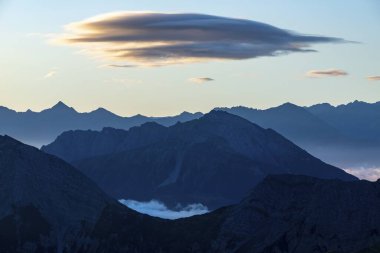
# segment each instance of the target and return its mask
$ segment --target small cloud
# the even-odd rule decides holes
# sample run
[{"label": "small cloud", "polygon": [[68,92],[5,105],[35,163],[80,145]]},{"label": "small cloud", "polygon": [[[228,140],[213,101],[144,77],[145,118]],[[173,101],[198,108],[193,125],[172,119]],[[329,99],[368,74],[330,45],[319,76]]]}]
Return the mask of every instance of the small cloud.
[{"label": "small cloud", "polygon": [[380,81],[380,76],[371,76],[367,77],[368,80],[373,81]]},{"label": "small cloud", "polygon": [[364,179],[370,181],[375,181],[379,179],[380,179],[380,168],[375,168],[377,167],[371,168],[360,167],[358,168],[352,168],[344,169],[347,173],[351,174],[361,179]]},{"label": "small cloud", "polygon": [[58,72],[56,69],[52,69],[54,70],[50,70],[46,75],[44,75],[43,79],[49,79],[56,75]]},{"label": "small cloud", "polygon": [[161,202],[156,200],[152,200],[148,202],[141,202],[133,200],[125,200],[123,199],[118,201],[128,207],[138,212],[149,215],[155,217],[159,217],[165,219],[172,219],[170,220],[176,219],[194,216],[195,215],[199,215],[204,214],[209,212],[207,207],[199,203],[195,204],[191,204],[185,207],[180,206],[174,210],[169,209],[165,204]]},{"label": "small cloud", "polygon": [[138,66],[135,65],[121,65],[115,64],[111,64],[106,66],[109,66],[107,67],[122,68],[133,68]]},{"label": "small cloud", "polygon": [[312,70],[307,72],[306,75],[308,77],[316,78],[323,77],[333,77],[344,76],[348,75],[348,73],[342,70],[336,69],[329,69],[327,70]]},{"label": "small cloud", "polygon": [[213,78],[205,77],[194,77],[196,78],[191,78],[187,80],[190,82],[200,84],[207,82],[214,81],[214,79]]}]

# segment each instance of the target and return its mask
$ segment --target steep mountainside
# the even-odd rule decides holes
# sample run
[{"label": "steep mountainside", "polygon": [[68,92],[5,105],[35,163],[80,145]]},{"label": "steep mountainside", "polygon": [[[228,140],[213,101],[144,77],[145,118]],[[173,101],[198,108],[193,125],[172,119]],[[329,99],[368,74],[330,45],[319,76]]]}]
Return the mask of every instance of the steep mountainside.
[{"label": "steep mountainside", "polygon": [[0,248],[0,252],[17,252],[16,247],[20,250],[24,248],[37,249],[47,248],[61,252],[65,246],[65,241],[74,240],[75,236],[82,234],[95,225],[103,209],[114,201],[105,194],[91,181],[74,168],[58,158],[44,153],[35,148],[23,144],[7,136],[0,136]]},{"label": "steep mountainside", "polygon": [[[119,130],[105,129],[101,132],[74,131],[62,134],[55,142],[42,148],[43,151],[56,155],[70,162],[91,178],[108,193],[115,198],[146,200],[157,198],[171,205],[199,202],[214,208],[238,202],[249,190],[268,174],[279,174],[286,173],[308,175],[323,178],[339,178],[345,180],[355,180],[355,178],[341,170],[320,161],[272,130],[266,130],[240,117],[221,111],[213,111],[199,119],[166,127],[151,123],[124,132]],[[100,146],[99,143],[108,143]]]}]

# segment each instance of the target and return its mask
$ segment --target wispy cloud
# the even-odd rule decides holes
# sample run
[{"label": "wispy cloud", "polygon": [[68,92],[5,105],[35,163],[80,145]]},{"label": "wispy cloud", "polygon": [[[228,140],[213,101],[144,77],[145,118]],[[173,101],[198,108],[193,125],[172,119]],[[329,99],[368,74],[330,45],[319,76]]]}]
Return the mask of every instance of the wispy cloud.
[{"label": "wispy cloud", "polygon": [[367,77],[368,80],[373,81],[380,81],[380,76],[371,76]]},{"label": "wispy cloud", "polygon": [[359,168],[354,168],[344,169],[346,172],[351,174],[361,179],[365,179],[371,181],[375,181],[379,179],[380,179],[380,168],[369,168],[361,167]]},{"label": "wispy cloud", "polygon": [[306,76],[309,77],[317,78],[322,77],[330,77],[347,76],[348,74],[348,73],[342,70],[336,69],[329,69],[327,70],[311,70],[306,73]]},{"label": "wispy cloud", "polygon": [[202,83],[214,81],[214,79],[213,78],[205,77],[196,77],[192,78],[189,78],[188,81],[194,83],[200,84]]},{"label": "wispy cloud", "polygon": [[56,75],[58,72],[58,70],[57,69],[53,69],[51,70],[46,74],[43,76],[43,79],[49,79]]},{"label": "wispy cloud", "polygon": [[151,216],[158,217],[165,219],[172,219],[170,220],[188,217],[196,215],[200,215],[209,212],[208,208],[201,204],[192,204],[185,207],[179,207],[178,210],[172,210],[168,208],[165,204],[156,200],[152,200],[148,202],[141,202],[133,200],[120,200],[120,204],[121,203],[134,210],[138,212],[146,214]]},{"label": "wispy cloud", "polygon": [[217,60],[237,60],[254,58],[264,56],[275,56],[295,52],[316,52],[309,47],[316,43],[329,43],[344,42],[344,39],[329,37],[305,35],[295,33],[266,24],[250,20],[223,17],[201,14],[174,14],[143,12],[119,12],[109,13],[66,25],[66,32],[55,38],[55,42],[67,45],[79,46],[89,53],[98,56],[117,62],[124,62],[120,64],[111,64],[115,66],[128,65],[162,66],[171,64],[188,63]]}]

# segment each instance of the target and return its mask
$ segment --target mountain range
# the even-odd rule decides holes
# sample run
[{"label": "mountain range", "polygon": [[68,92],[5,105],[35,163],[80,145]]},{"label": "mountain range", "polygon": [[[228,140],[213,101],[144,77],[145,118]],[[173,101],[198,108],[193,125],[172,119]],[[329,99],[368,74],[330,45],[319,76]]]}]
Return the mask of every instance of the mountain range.
[{"label": "mountain range", "polygon": [[[293,142],[324,161],[339,167],[347,168],[362,167],[380,167],[380,161],[380,111],[380,102],[370,103],[356,101],[345,105],[333,106],[329,104],[320,104],[307,107],[303,107],[288,103],[269,109],[261,110],[244,107],[216,108],[243,117],[264,128],[272,128]],[[149,122],[155,122],[165,126],[170,126],[175,124],[199,118],[204,114],[185,112],[177,116],[165,117],[148,117],[140,115],[129,117],[122,117],[101,108],[88,113],[80,113],[61,102],[51,108],[38,112],[29,111],[19,112],[0,106],[0,134],[7,134],[26,143],[39,147],[50,143],[62,132],[70,130],[100,130],[105,127],[109,127],[128,130],[129,128]]]},{"label": "mountain range", "polygon": [[378,252],[380,243],[380,182],[357,181],[345,181],[334,179],[319,179],[312,177],[296,175],[272,175],[267,177],[251,190],[243,200],[235,205],[221,208],[208,214],[174,221],[164,220],[143,215],[131,210],[109,197],[92,182],[70,165],[58,158],[21,143],[7,136],[0,136],[0,246],[0,252],[8,253],[67,252],[77,253],[92,252],[195,252],[199,253],[206,252],[298,253],[313,252],[360,253]]},{"label": "mountain range", "polygon": [[18,112],[4,107],[0,107],[0,118],[2,119],[0,125],[0,134],[6,134],[33,146],[39,147],[52,141],[61,133],[68,130],[86,129],[99,130],[105,127],[111,127],[123,129],[128,129],[131,127],[140,125],[147,122],[154,121],[164,125],[172,125],[179,121],[187,121],[202,116],[201,112],[193,114],[185,112],[177,116],[169,117],[148,117],[140,115],[136,115],[131,117],[122,117],[112,113],[103,108],[99,108],[91,112],[85,113],[79,113],[73,108],[68,106],[62,102],[58,102],[57,104],[50,108],[40,112],[36,112],[29,110],[25,112]]},{"label": "mountain range", "polygon": [[269,174],[297,174],[329,179],[356,180],[355,177],[312,156],[273,130],[263,128],[243,118],[223,111],[212,111],[200,118],[168,127],[162,126],[157,123],[146,123],[139,127],[133,127],[129,131],[106,128],[101,131],[80,130],[65,132],[52,143],[42,147],[43,151],[61,158],[70,163],[94,181],[106,192],[116,199],[131,199],[142,201],[157,199],[169,205],[201,203],[213,209],[239,202],[248,192],[253,187]]}]

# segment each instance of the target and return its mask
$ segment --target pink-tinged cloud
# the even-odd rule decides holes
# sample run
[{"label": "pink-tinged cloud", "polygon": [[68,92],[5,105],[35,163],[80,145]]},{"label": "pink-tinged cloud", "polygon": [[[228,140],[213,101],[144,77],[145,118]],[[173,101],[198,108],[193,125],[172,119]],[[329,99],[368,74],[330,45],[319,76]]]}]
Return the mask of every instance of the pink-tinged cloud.
[{"label": "pink-tinged cloud", "polygon": [[363,179],[371,181],[378,181],[376,180],[380,179],[380,168],[367,168],[361,167],[363,168],[354,168],[344,169],[347,173],[351,174],[361,179]]},{"label": "pink-tinged cloud", "polygon": [[373,81],[380,81],[380,76],[371,76],[367,77],[368,80]]},{"label": "pink-tinged cloud", "polygon": [[324,77],[330,77],[347,76],[348,74],[348,73],[342,70],[336,69],[329,69],[327,70],[311,70],[306,73],[306,76],[309,77],[315,78]]},{"label": "pink-tinged cloud", "polygon": [[53,40],[62,44],[80,47],[84,51],[96,56],[101,57],[113,62],[110,66],[125,66],[134,65],[163,66],[172,64],[189,63],[207,61],[234,60],[248,59],[265,56],[275,56],[297,52],[316,52],[310,47],[317,43],[329,43],[346,42],[342,39],[330,37],[305,35],[295,33],[266,24],[250,20],[223,17],[201,14],[176,14],[141,12],[118,12],[101,15],[66,25],[66,32]]}]

